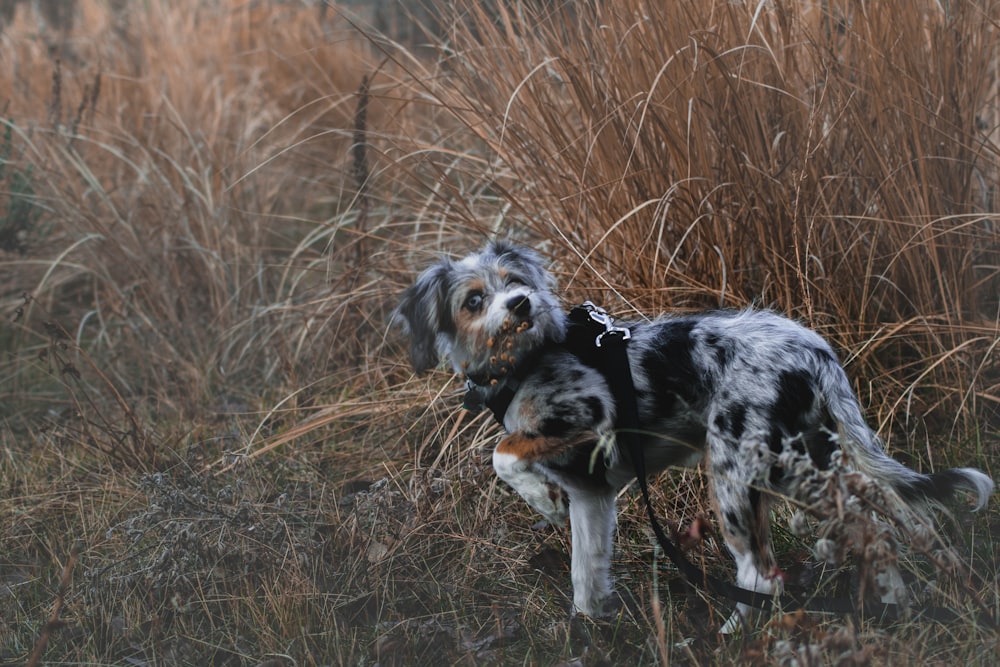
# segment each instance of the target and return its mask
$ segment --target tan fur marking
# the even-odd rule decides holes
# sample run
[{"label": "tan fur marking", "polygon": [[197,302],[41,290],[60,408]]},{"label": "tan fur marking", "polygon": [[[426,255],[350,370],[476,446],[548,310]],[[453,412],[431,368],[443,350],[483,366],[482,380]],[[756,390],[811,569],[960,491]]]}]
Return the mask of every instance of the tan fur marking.
[{"label": "tan fur marking", "polygon": [[557,456],[575,444],[572,440],[539,436],[534,436],[516,432],[507,435],[501,440],[496,449],[499,452],[514,455],[520,460],[535,461],[550,459]]},{"label": "tan fur marking", "polygon": [[[485,329],[483,325],[483,311],[471,312],[464,308],[459,308],[454,314],[454,320],[455,326],[459,333],[458,338],[467,349],[480,349],[493,346],[495,342]],[[477,279],[466,284],[465,294],[474,291],[485,292],[485,284]]]}]

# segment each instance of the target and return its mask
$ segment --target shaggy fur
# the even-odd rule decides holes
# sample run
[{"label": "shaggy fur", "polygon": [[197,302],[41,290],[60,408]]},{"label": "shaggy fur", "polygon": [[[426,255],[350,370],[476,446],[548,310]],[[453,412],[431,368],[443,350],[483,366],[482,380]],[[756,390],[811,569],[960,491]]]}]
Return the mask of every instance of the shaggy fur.
[{"label": "shaggy fur", "polygon": [[[769,498],[784,488],[789,473],[776,463],[782,447],[791,443],[825,470],[840,447],[849,462],[917,506],[942,501],[960,489],[973,493],[977,509],[985,505],[994,488],[990,478],[978,470],[960,467],[925,476],[887,457],[875,433],[867,426],[846,375],[831,347],[816,333],[772,312],[750,310],[667,317],[625,324],[631,331],[628,352],[638,405],[647,470],[651,474],[673,465],[690,465],[705,458],[714,505],[727,546],[735,559],[739,586],[768,594],[781,585],[770,541]],[[574,611],[599,617],[611,593],[610,567],[616,521],[615,494],[636,475],[627,451],[617,447],[604,448],[603,466],[590,466],[593,450],[615,433],[616,406],[603,374],[561,346],[569,323],[554,293],[554,280],[533,250],[505,243],[495,243],[459,261],[444,260],[425,271],[403,295],[395,315],[409,334],[411,360],[418,373],[435,366],[443,356],[487,397],[507,386],[514,394],[503,420],[507,433],[492,455],[496,472],[534,508],[555,524],[570,520],[572,531],[572,574]]]}]

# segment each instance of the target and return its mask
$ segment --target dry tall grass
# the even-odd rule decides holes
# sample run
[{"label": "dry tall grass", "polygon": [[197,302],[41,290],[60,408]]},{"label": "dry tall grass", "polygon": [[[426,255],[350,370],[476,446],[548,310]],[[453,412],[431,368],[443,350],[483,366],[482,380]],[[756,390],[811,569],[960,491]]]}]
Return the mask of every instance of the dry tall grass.
[{"label": "dry tall grass", "polygon": [[[963,462],[997,473],[1000,394],[1000,230],[996,225],[998,3],[788,2],[443,3],[438,56],[407,50],[343,18],[338,7],[293,2],[76,0],[76,22],[53,33],[22,3],[0,34],[0,302],[10,317],[0,330],[1,477],[5,483],[0,544],[0,662],[26,661],[45,630],[47,660],[146,664],[421,664],[437,661],[495,664],[756,663],[988,661],[998,636],[977,623],[880,625],[804,617],[779,618],[741,642],[722,643],[711,631],[728,610],[723,600],[703,600],[661,568],[656,574],[640,507],[624,498],[617,568],[627,603],[612,625],[567,622],[566,532],[543,525],[493,477],[487,463],[493,425],[460,413],[447,372],[413,379],[385,320],[396,295],[436,253],[462,253],[496,233],[530,240],[551,257],[571,302],[590,297],[621,315],[703,307],[770,306],[804,320],[841,346],[872,419],[898,456],[925,470]],[[993,582],[979,597],[996,609],[996,509],[967,523],[969,580]],[[675,525],[708,511],[701,475],[674,473],[656,485],[658,507]],[[969,610],[968,582],[903,554],[916,583],[938,578],[939,601]],[[812,589],[826,579],[787,531],[783,562]],[[707,566],[729,572],[725,558],[713,541],[700,547]]]},{"label": "dry tall grass", "polygon": [[488,13],[477,2],[462,6],[466,26],[455,33],[453,68],[462,85],[442,98],[492,150],[497,177],[503,180],[523,225],[566,260],[571,287],[591,294],[603,287],[604,300],[646,313],[671,308],[764,305],[801,318],[856,353],[856,374],[875,383],[865,394],[880,405],[880,422],[956,419],[960,438],[975,427],[977,407],[996,403],[998,388],[994,354],[1000,280],[994,261],[999,241],[994,220],[997,147],[992,141],[996,94],[993,72],[997,42],[994,25],[977,3],[957,3],[946,16],[932,3],[910,12],[895,4],[822,3],[826,8],[781,3],[688,3],[675,7],[651,7],[644,3],[588,4],[561,10],[519,8]]},{"label": "dry tall grass", "polygon": [[[355,241],[349,211],[357,189],[348,169],[356,94],[362,78],[378,66],[370,48],[333,18],[322,24],[317,8],[232,2],[155,3],[115,13],[104,2],[78,2],[80,21],[71,36],[32,35],[32,15],[22,11],[4,33],[4,88],[13,92],[5,107],[19,156],[15,165],[29,165],[45,219],[27,257],[5,263],[21,275],[6,304],[10,309],[23,288],[48,308],[60,306],[74,293],[86,308],[76,338],[99,350],[144,349],[143,355],[118,354],[117,379],[135,392],[167,401],[169,410],[197,411],[212,386],[233,382],[248,386],[297,367],[303,345],[311,350],[306,365],[331,362],[319,349],[331,347],[322,307],[295,308],[317,284],[344,280],[329,250]],[[387,132],[409,132],[398,114],[405,101],[381,97],[376,86],[369,114]]]}]

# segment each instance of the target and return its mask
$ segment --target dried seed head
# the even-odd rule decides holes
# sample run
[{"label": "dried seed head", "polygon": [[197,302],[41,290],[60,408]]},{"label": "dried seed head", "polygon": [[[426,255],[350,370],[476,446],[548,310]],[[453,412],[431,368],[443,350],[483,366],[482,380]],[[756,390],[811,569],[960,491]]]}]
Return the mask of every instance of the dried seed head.
[{"label": "dried seed head", "polygon": [[846,512],[853,514],[861,514],[864,510],[862,499],[855,495],[850,495],[844,504],[845,513]]},{"label": "dried seed head", "polygon": [[814,544],[814,553],[817,559],[832,565],[836,565],[838,560],[836,546],[833,540],[825,538],[821,538]]},{"label": "dried seed head", "polygon": [[790,522],[790,529],[793,534],[801,538],[805,537],[809,534],[810,530],[807,516],[803,511],[799,510],[794,513]]}]

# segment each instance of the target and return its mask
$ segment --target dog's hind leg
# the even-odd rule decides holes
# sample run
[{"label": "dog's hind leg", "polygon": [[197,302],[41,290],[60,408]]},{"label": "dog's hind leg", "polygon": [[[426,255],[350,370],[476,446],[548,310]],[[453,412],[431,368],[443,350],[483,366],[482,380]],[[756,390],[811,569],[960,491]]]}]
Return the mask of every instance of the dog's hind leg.
[{"label": "dog's hind leg", "polygon": [[[754,448],[746,443],[737,444],[710,433],[708,438],[709,456],[710,488],[713,502],[726,544],[736,563],[736,584],[742,588],[768,595],[781,590],[781,577],[773,555],[770,532],[769,495],[759,489],[758,462],[753,454]],[[721,633],[733,633],[752,615],[752,609],[741,603],[737,610],[721,629]]]}]

